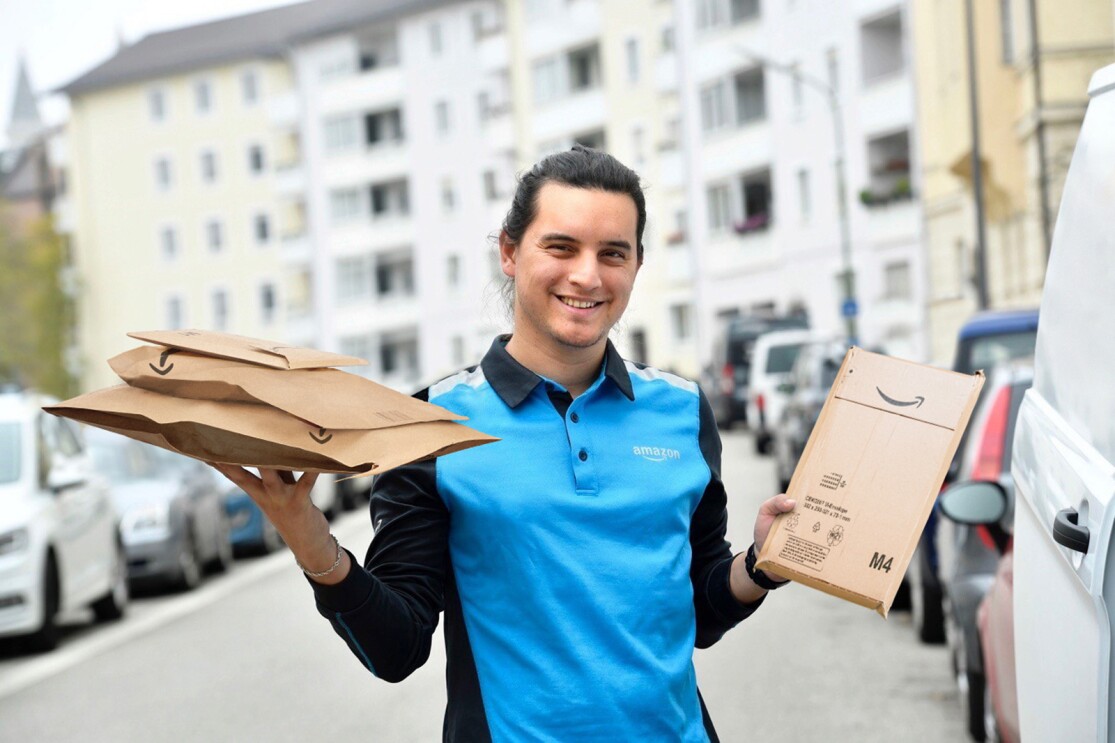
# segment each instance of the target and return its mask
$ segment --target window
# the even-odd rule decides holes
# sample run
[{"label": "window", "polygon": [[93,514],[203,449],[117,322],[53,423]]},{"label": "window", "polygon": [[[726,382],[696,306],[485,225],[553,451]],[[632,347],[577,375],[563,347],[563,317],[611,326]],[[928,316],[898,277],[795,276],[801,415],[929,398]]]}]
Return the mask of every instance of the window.
[{"label": "window", "polygon": [[1014,63],[1014,44],[1013,31],[1012,4],[1013,0],[999,0],[1001,44],[1002,48],[1001,58],[1003,63],[1008,65]]},{"label": "window", "polygon": [[735,227],[740,234],[763,229],[769,226],[772,217],[771,208],[771,176],[769,168],[749,174],[740,177],[740,190],[742,196],[744,221]]},{"label": "window", "polygon": [[485,198],[490,201],[499,200],[499,193],[497,181],[497,175],[495,171],[490,169],[483,172],[483,185]]},{"label": "window", "polygon": [[716,233],[725,231],[731,227],[732,221],[730,200],[731,202],[730,189],[727,184],[718,184],[709,187],[707,192],[708,196],[709,224],[710,232]]},{"label": "window", "polygon": [[444,101],[438,101],[435,105],[435,119],[437,132],[441,135],[447,134],[450,126],[449,113],[449,102]]},{"label": "window", "polygon": [[545,103],[558,98],[561,94],[561,87],[558,63],[555,57],[533,62],[532,73],[534,96],[535,103]]},{"label": "window", "polygon": [[628,82],[634,84],[639,81],[640,73],[639,55],[638,40],[633,38],[627,40],[625,45],[626,53],[627,72]]},{"label": "window", "polygon": [[413,379],[418,376],[418,347],[416,334],[412,331],[404,333],[385,333],[381,339],[380,348],[380,371],[386,375],[399,375],[409,379]]},{"label": "window", "polygon": [[369,254],[360,256],[340,258],[336,262],[337,298],[339,305],[355,303],[369,300],[372,296],[372,288],[373,260]]},{"label": "window", "polygon": [[452,212],[455,207],[455,194],[452,182],[450,178],[443,178],[441,184],[441,200],[443,212]]},{"label": "window", "polygon": [[413,296],[415,292],[413,259],[409,250],[398,253],[380,255],[377,259],[375,270],[377,296],[383,299]]},{"label": "window", "polygon": [[809,171],[805,169],[798,169],[797,174],[800,215],[803,220],[807,220],[811,214],[811,199],[809,179]]},{"label": "window", "polygon": [[795,62],[792,66],[791,74],[792,88],[792,98],[795,117],[796,116],[800,117],[802,115],[804,100],[803,82],[800,70],[800,63]]},{"label": "window", "polygon": [[644,142],[644,128],[640,125],[634,125],[631,130],[631,145],[632,157],[636,165],[641,167],[645,163]]},{"label": "window", "polygon": [[[339,349],[342,354],[367,360],[373,358],[375,345],[373,336],[366,334],[342,337],[339,340]],[[356,371],[356,373],[365,374],[367,367],[363,367],[364,371]]]},{"label": "window", "polygon": [[409,194],[407,180],[398,180],[369,186],[372,217],[378,219],[383,218],[404,216],[409,214]]},{"label": "window", "polygon": [[330,213],[333,223],[341,223],[353,220],[359,216],[361,208],[359,190],[355,188],[349,188],[330,191]]},{"label": "window", "polygon": [[726,20],[722,0],[697,0],[697,21],[696,25],[698,30],[702,30],[711,28],[725,24]]},{"label": "window", "polygon": [[729,20],[732,25],[737,24],[758,17],[759,13],[759,0],[729,0]]},{"label": "window", "polygon": [[175,228],[170,226],[164,226],[160,231],[160,245],[162,257],[165,261],[173,261],[177,256],[179,251],[177,232]]},{"label": "window", "polygon": [[256,243],[260,245],[266,245],[270,240],[270,223],[268,215],[264,214],[256,214],[253,220],[253,235]]},{"label": "window", "polygon": [[460,256],[457,254],[451,254],[447,256],[446,267],[446,279],[447,283],[450,288],[455,288],[459,286],[461,277],[460,272]]},{"label": "window", "polygon": [[276,295],[274,284],[268,282],[261,285],[259,294],[260,304],[260,318],[261,324],[266,325],[273,324],[276,318],[276,310],[277,306]]},{"label": "window", "polygon": [[355,147],[357,142],[357,136],[358,119],[354,116],[350,115],[325,120],[324,125],[324,145],[327,152],[333,153],[351,149]]},{"label": "window", "polygon": [[166,99],[165,92],[161,89],[156,89],[148,91],[148,108],[151,121],[160,122],[166,120]]},{"label": "window", "polygon": [[212,87],[210,81],[197,81],[194,86],[195,110],[200,114],[208,114],[212,109]]},{"label": "window", "polygon": [[184,309],[184,304],[182,298],[178,296],[170,296],[165,301],[165,320],[167,329],[174,330],[183,328],[185,324]]},{"label": "window", "polygon": [[212,304],[212,322],[214,330],[223,331],[229,329],[229,299],[227,291],[223,289],[217,289],[212,292],[211,298]]},{"label": "window", "polygon": [[691,318],[692,310],[691,306],[687,304],[679,304],[670,306],[671,327],[675,341],[683,341],[687,340],[691,337],[692,329],[692,322]]},{"label": "window", "polygon": [[478,120],[481,125],[485,124],[491,116],[491,109],[490,96],[487,91],[481,91],[477,93],[477,102]]},{"label": "window", "polygon": [[910,275],[910,267],[907,261],[888,263],[884,268],[884,297],[887,299],[904,300],[912,297]]},{"label": "window", "polygon": [[[740,125],[765,119],[766,115],[765,106],[765,78],[761,66],[753,69],[738,73],[734,76],[734,85],[736,109],[736,124]],[[800,91],[796,91],[796,95],[800,95]]]},{"label": "window", "polygon": [[172,187],[173,180],[171,164],[169,158],[161,157],[156,159],[154,166],[154,173],[156,185],[159,190],[168,190]]},{"label": "window", "polygon": [[908,199],[912,197],[909,137],[908,132],[904,130],[892,134],[874,138],[867,143],[867,151],[870,181],[860,194],[861,202],[870,207]]},{"label": "window", "polygon": [[439,56],[442,52],[442,35],[441,26],[439,22],[434,22],[429,25],[429,37],[431,56]]},{"label": "window", "polygon": [[248,166],[249,172],[253,175],[259,175],[263,173],[265,169],[265,163],[263,147],[257,144],[249,145],[248,154]]},{"label": "window", "polygon": [[453,336],[451,339],[451,363],[455,366],[462,366],[465,362],[464,338],[460,336]]},{"label": "window", "polygon": [[599,48],[599,44],[594,44],[585,48],[570,52],[568,57],[569,69],[570,92],[578,92],[588,90],[599,86],[601,81],[601,74]]},{"label": "window", "polygon": [[258,102],[259,96],[259,91],[258,76],[255,70],[247,70],[242,73],[240,78],[242,99],[245,105],[251,106]]},{"label": "window", "polygon": [[400,60],[397,36],[395,29],[389,29],[374,33],[358,41],[358,67],[361,72],[369,72],[380,68],[398,65]]},{"label": "window", "polygon": [[673,52],[676,46],[675,28],[671,25],[667,25],[661,28],[660,40],[661,52],[666,53]]},{"label": "window", "polygon": [[875,81],[889,77],[903,71],[905,64],[903,42],[903,28],[901,11],[897,11],[882,18],[862,24],[860,36],[863,74],[863,81],[869,84]]},{"label": "window", "polygon": [[483,38],[485,31],[485,23],[483,11],[477,10],[470,13],[470,25],[472,32],[473,41],[478,41]]},{"label": "window", "polygon": [[716,131],[726,126],[727,122],[726,107],[726,91],[723,81],[718,81],[700,89],[700,105],[702,130],[706,132]]},{"label": "window", "polygon": [[[383,111],[368,113],[364,115],[365,141],[366,146],[371,147],[387,144],[400,144],[404,139],[404,134],[401,109],[396,108]],[[448,126],[448,114],[446,110],[446,126]]]},{"label": "window", "polygon": [[722,26],[738,24],[759,17],[759,0],[697,0],[697,30],[711,29]]},{"label": "window", "polygon": [[200,158],[200,174],[202,183],[214,183],[217,179],[217,165],[216,154],[211,150],[206,150],[201,153]]},{"label": "window", "polygon": [[223,229],[220,221],[216,219],[212,219],[206,223],[205,228],[206,243],[210,252],[216,253],[221,251],[223,247]]},{"label": "window", "polygon": [[834,47],[827,50],[827,68],[828,84],[833,93],[839,92],[840,88],[838,50]]},{"label": "window", "polygon": [[600,129],[576,135],[573,139],[575,143],[583,146],[602,151],[606,151],[606,135],[604,129]]}]

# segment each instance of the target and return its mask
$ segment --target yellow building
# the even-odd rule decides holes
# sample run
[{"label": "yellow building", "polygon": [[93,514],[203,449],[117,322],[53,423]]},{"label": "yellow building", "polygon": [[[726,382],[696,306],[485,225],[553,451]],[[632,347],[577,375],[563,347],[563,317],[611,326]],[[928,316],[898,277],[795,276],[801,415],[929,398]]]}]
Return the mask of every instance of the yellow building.
[{"label": "yellow building", "polygon": [[285,8],[149,35],[63,88],[72,103],[68,145],[74,260],[79,278],[77,344],[81,359],[80,387],[89,389],[117,382],[104,360],[134,344],[126,331],[159,328],[196,327],[263,337],[284,338],[282,301],[286,301],[279,236],[302,231],[298,206],[282,199],[282,182],[298,159],[292,73],[282,54],[282,41],[297,27],[298,13]]},{"label": "yellow building", "polygon": [[[1086,89],[1091,73],[1114,60],[1112,4],[1104,0],[972,0],[977,100],[984,203],[986,285],[989,308],[1036,307],[1039,302],[1050,241],[1066,173],[1087,102]],[[969,98],[966,3],[950,0],[913,0],[913,21],[923,193],[929,261],[931,358],[938,363],[950,364],[960,324],[979,307],[976,212],[973,186],[971,109]]]}]

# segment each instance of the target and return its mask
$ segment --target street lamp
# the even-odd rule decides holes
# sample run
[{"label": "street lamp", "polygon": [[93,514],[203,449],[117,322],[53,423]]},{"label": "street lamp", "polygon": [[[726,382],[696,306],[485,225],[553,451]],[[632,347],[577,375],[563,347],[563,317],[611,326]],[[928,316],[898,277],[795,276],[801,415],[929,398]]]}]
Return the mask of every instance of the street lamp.
[{"label": "street lamp", "polygon": [[835,167],[839,219],[840,223],[842,264],[841,281],[843,292],[841,312],[844,318],[848,345],[858,344],[857,318],[859,309],[856,297],[855,272],[852,260],[852,252],[845,172],[844,148],[844,134],[839,100],[835,90],[825,82],[803,73],[794,66],[772,60],[736,44],[733,50],[763,68],[787,75],[823,94],[828,104],[834,133]]}]

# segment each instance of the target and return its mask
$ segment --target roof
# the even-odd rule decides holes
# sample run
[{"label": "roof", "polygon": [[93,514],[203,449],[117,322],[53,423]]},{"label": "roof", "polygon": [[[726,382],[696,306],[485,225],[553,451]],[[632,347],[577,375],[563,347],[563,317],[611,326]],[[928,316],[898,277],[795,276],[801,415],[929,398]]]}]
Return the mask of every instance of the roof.
[{"label": "roof", "polygon": [[1022,309],[980,312],[972,316],[962,327],[959,334],[961,340],[994,334],[1018,332],[1037,329],[1039,313],[1037,309]]},{"label": "roof", "polygon": [[72,97],[98,90],[254,58],[282,56],[293,43],[350,29],[355,26],[391,20],[464,0],[314,0],[150,34],[132,44],[122,48],[109,59],[57,90]]},{"label": "roof", "polygon": [[33,90],[27,72],[25,60],[21,57],[19,61],[17,75],[17,84],[12,106],[9,128],[21,125],[28,127],[33,131],[41,130],[43,125]]}]

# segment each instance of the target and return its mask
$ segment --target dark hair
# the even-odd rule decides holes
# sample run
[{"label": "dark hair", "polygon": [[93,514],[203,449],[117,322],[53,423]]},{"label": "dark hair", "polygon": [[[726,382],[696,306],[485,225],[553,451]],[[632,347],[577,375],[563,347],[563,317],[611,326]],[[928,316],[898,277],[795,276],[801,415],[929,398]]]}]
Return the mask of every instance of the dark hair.
[{"label": "dark hair", "polygon": [[537,213],[537,194],[548,181],[581,188],[628,194],[633,200],[637,210],[637,260],[642,263],[644,250],[642,238],[646,221],[645,199],[638,174],[607,153],[577,144],[568,151],[553,154],[536,163],[530,170],[520,175],[511,206],[503,222],[502,229],[513,243],[518,244]]}]

